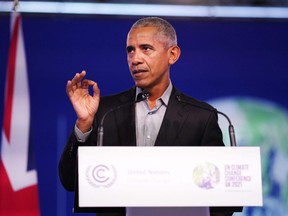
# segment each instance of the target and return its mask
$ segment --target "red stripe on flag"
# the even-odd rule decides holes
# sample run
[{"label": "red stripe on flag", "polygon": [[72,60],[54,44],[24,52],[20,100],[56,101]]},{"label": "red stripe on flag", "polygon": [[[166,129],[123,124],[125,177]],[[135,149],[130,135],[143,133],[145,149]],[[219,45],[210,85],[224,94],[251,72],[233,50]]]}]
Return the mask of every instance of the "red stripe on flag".
[{"label": "red stripe on flag", "polygon": [[6,99],[4,111],[5,114],[4,117],[3,129],[9,144],[10,138],[11,123],[12,109],[12,103],[14,86],[15,72],[16,62],[17,44],[19,32],[19,28],[21,16],[17,16],[15,22],[12,34],[12,36],[10,44],[9,56],[8,69],[6,87]]},{"label": "red stripe on flag", "polygon": [[[40,216],[38,192],[37,176],[29,177],[27,167],[24,166],[29,162],[28,140],[23,140],[11,139],[11,131],[16,131],[20,129],[17,125],[12,126],[12,107],[18,104],[12,104],[16,86],[17,89],[20,85],[15,86],[15,80],[25,76],[25,79],[19,81],[27,82],[26,77],[26,68],[22,68],[22,66],[26,66],[25,52],[23,49],[24,45],[21,43],[24,43],[21,28],[21,16],[18,14],[11,14],[15,16],[15,21],[13,24],[10,45],[8,67],[7,71],[5,103],[4,108],[3,127],[0,164],[0,216]],[[25,164],[18,170],[20,163]],[[29,122],[24,121],[25,125],[29,125]],[[11,144],[11,140],[15,140],[14,141],[13,144]],[[15,134],[19,139],[19,134]],[[22,137],[26,138],[27,134]],[[20,87],[20,91],[24,89]],[[24,87],[27,85],[24,83]]]},{"label": "red stripe on flag", "polygon": [[39,210],[38,195],[38,186],[36,185],[31,186],[18,191],[17,192],[13,191],[13,190],[6,172],[2,162],[0,159],[0,180],[1,184],[0,199],[0,216],[36,216],[40,215]]}]

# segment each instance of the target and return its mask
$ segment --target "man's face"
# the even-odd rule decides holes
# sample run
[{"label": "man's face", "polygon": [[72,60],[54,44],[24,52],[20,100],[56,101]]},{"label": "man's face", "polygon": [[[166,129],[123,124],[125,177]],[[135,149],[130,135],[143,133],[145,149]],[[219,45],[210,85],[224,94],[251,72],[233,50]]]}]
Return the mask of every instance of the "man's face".
[{"label": "man's face", "polygon": [[133,29],[128,33],[127,40],[127,59],[130,71],[133,78],[136,86],[150,90],[156,87],[156,89],[160,87],[166,88],[169,83],[169,70],[170,66],[169,61],[169,50],[171,49],[165,47],[165,44],[159,35],[157,35],[157,27],[144,27],[142,28],[137,28]]}]

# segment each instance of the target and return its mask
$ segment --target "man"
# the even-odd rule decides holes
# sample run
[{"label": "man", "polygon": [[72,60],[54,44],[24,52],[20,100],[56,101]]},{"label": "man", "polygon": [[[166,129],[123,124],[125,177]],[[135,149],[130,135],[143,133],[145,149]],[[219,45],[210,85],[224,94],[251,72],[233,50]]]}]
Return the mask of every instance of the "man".
[{"label": "man", "polygon": [[[100,91],[96,82],[83,79],[87,72],[77,73],[72,80],[67,82],[67,93],[77,115],[77,121],[62,155],[59,165],[59,173],[62,184],[68,190],[74,191],[76,164],[77,146],[86,145],[90,146],[97,145],[97,128],[104,114],[112,108],[125,104],[131,104],[118,109],[106,116],[104,124],[105,132],[102,145],[109,146],[117,145],[124,146],[224,146],[222,139],[222,134],[217,122],[217,116],[210,105],[196,100],[183,94],[174,87],[170,79],[170,67],[179,59],[181,51],[177,43],[176,33],[171,24],[161,18],[153,17],[147,17],[139,20],[132,26],[127,36],[127,60],[131,75],[135,83],[135,87],[119,94],[100,98]],[[149,93],[148,99],[133,104],[139,94],[144,90]],[[125,210],[119,208],[115,210],[115,214],[107,215],[125,215]],[[88,94],[88,86],[93,87],[93,95]]]}]

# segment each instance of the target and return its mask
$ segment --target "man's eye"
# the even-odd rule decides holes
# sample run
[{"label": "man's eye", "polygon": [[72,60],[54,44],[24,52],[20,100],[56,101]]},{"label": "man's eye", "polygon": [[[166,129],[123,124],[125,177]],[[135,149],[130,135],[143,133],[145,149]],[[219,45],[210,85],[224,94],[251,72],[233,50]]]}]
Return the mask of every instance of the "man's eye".
[{"label": "man's eye", "polygon": [[131,53],[134,49],[131,47],[127,47],[126,51],[128,52],[126,53]]},{"label": "man's eye", "polygon": [[151,47],[147,46],[146,45],[143,49],[146,51],[152,50],[151,49]]}]

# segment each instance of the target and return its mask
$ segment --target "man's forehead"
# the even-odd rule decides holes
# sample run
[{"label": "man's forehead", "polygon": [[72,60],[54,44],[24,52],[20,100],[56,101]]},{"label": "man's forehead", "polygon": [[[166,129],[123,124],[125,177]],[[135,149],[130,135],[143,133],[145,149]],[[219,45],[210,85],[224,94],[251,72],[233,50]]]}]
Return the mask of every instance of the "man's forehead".
[{"label": "man's forehead", "polygon": [[146,44],[151,44],[155,42],[158,43],[164,43],[167,41],[167,37],[166,37],[160,32],[159,32],[157,27],[140,27],[138,28],[134,28],[130,30],[127,36],[127,45],[133,43],[137,41],[138,42]]},{"label": "man's forehead", "polygon": [[154,37],[157,33],[158,32],[156,27],[140,27],[138,28],[134,28],[130,30],[127,36],[127,39],[141,38],[148,37]]}]

